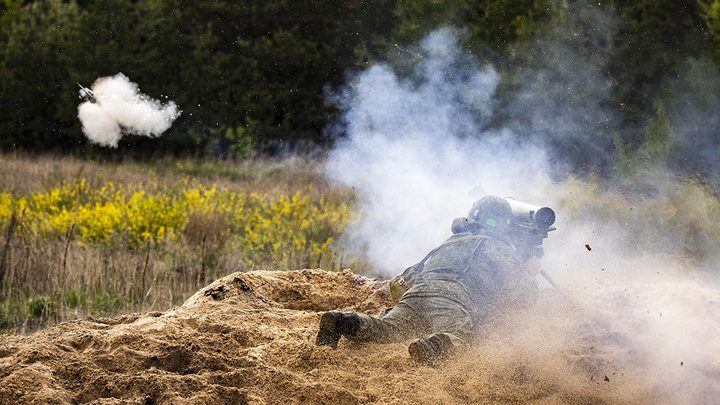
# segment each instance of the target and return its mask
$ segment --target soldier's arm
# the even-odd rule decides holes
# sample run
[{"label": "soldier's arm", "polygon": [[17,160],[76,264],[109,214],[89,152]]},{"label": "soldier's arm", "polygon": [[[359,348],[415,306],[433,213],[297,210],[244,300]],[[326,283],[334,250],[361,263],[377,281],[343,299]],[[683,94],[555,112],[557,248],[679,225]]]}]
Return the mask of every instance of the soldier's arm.
[{"label": "soldier's arm", "polygon": [[499,240],[494,239],[488,241],[475,259],[477,274],[486,274],[485,279],[491,280],[484,283],[499,305],[525,306],[536,301],[538,293],[536,275],[540,270],[539,261],[532,261],[528,263],[523,263],[512,246]]}]

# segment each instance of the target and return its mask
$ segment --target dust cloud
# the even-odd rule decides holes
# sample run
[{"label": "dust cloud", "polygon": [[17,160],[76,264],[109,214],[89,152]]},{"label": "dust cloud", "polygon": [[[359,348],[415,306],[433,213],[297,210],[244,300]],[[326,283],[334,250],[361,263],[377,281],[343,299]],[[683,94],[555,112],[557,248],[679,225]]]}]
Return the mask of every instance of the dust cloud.
[{"label": "dust cloud", "polygon": [[[720,337],[716,334],[720,313],[720,293],[716,251],[705,255],[700,261],[676,248],[694,243],[690,232],[667,235],[642,209],[675,197],[663,192],[681,194],[686,185],[663,168],[649,168],[624,182],[622,187],[598,190],[597,182],[557,174],[569,165],[557,157],[577,149],[577,155],[608,161],[599,131],[613,132],[614,112],[601,107],[609,92],[597,64],[568,56],[570,49],[555,41],[544,66],[538,66],[525,77],[548,81],[558,89],[565,83],[600,83],[584,89],[582,111],[566,114],[552,107],[568,103],[561,91],[545,93],[531,86],[507,104],[517,116],[508,118],[504,127],[489,124],[500,107],[495,94],[502,76],[495,68],[482,64],[459,45],[460,30],[445,27],[428,35],[411,54],[415,60],[410,75],[398,75],[391,65],[379,64],[357,75],[332,99],[344,112],[341,126],[348,135],[330,154],[327,177],[356,189],[364,214],[348,235],[351,243],[370,257],[377,272],[389,278],[415,262],[450,235],[451,219],[465,215],[476,198],[491,193],[554,208],[557,214],[556,230],[545,243],[544,269],[561,285],[561,293],[541,280],[541,299],[531,312],[503,316],[480,329],[478,342],[469,355],[461,357],[451,370],[458,375],[507,376],[507,370],[523,370],[519,378],[528,381],[552,379],[554,384],[569,387],[588,380],[620,403],[710,403],[720,396]],[[702,202],[689,208],[708,211],[707,204]],[[653,193],[627,192],[650,187]],[[553,76],[534,73],[553,70]],[[550,142],[543,141],[550,130]]]},{"label": "dust cloud", "polygon": [[181,114],[173,101],[162,102],[152,98],[140,92],[137,84],[121,73],[112,76],[100,78],[93,84],[91,89],[94,94],[95,102],[85,101],[78,108],[78,116],[82,124],[83,131],[91,142],[108,147],[117,147],[119,141],[125,133],[153,137],[157,137],[170,128],[174,120]]}]

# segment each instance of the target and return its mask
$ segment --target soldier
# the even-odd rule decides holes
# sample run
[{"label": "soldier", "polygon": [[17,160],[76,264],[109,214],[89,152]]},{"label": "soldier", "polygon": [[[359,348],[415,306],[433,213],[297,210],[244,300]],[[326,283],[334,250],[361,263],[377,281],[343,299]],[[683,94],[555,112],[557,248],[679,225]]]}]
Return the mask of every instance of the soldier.
[{"label": "soldier", "polygon": [[[429,253],[422,261],[406,270],[402,276],[413,277],[412,286],[403,294],[395,306],[378,317],[372,317],[361,313],[330,311],[322,314],[316,344],[336,348],[341,335],[352,341],[387,343],[422,336],[411,343],[408,349],[411,357],[418,363],[432,365],[456,352],[468,343],[475,326],[487,322],[490,316],[498,310],[531,304],[537,298],[537,282],[535,277],[540,269],[537,247],[533,250],[514,246],[510,223],[512,216],[512,208],[506,199],[487,195],[474,204],[467,218],[457,218],[452,225],[453,236]],[[397,283],[398,276],[391,283]]]}]

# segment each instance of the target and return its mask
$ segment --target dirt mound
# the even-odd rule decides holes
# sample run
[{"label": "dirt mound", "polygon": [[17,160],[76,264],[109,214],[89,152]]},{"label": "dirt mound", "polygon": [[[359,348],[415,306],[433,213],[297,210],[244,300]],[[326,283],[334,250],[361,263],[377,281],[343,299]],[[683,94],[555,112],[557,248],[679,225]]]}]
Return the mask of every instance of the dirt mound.
[{"label": "dirt mound", "polygon": [[[354,345],[342,340],[338,350],[313,345],[320,313],[329,309],[356,310],[376,315],[391,304],[386,283],[345,272],[334,273],[317,270],[235,273],[216,281],[191,297],[183,306],[163,313],[132,314],[113,319],[87,319],[62,323],[30,336],[0,336],[0,403],[74,404],[81,403],[112,404],[239,404],[310,403],[345,404],[368,403],[399,404],[452,404],[508,402],[527,403],[627,403],[627,384],[617,384],[611,362],[602,359],[593,348],[600,339],[616,339],[620,337],[580,335],[570,346],[561,336],[563,316],[530,329],[522,318],[509,316],[484,329],[476,346],[437,368],[415,366],[407,355],[407,343]],[[550,292],[538,303],[540,313],[558,309],[572,311]]]}]

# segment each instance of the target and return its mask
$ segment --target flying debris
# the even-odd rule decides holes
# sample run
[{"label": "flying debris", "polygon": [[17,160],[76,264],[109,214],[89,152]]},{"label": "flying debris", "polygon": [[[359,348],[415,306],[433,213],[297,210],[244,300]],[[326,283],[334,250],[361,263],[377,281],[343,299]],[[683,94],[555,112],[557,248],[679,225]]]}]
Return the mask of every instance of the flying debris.
[{"label": "flying debris", "polygon": [[83,102],[87,102],[88,101],[94,103],[95,103],[95,96],[93,91],[88,88],[85,87],[78,83],[78,85],[80,88],[79,93],[79,97]]}]

